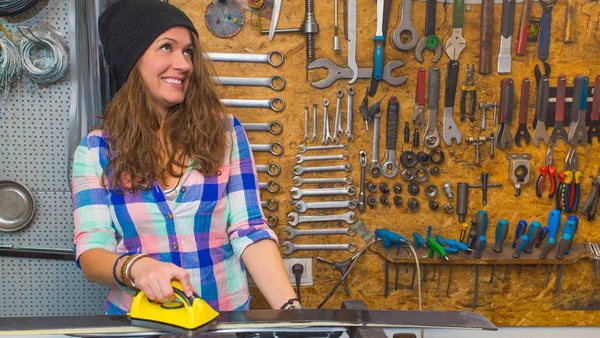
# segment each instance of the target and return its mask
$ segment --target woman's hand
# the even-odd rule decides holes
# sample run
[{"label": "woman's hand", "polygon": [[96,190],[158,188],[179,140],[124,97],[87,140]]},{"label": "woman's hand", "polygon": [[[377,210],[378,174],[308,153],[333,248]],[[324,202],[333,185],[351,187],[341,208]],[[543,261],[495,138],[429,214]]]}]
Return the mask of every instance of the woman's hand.
[{"label": "woman's hand", "polygon": [[130,275],[136,286],[145,293],[150,300],[158,301],[175,299],[173,288],[171,284],[171,280],[176,279],[181,283],[184,292],[188,297],[192,297],[193,293],[197,293],[191,285],[188,272],[184,269],[174,264],[161,262],[145,256],[135,263],[131,268]]}]

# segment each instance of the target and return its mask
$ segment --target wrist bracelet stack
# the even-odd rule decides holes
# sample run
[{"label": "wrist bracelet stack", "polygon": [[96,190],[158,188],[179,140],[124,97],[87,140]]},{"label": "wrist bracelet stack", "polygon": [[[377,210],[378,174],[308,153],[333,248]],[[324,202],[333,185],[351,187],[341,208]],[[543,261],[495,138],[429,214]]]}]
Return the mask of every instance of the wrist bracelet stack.
[{"label": "wrist bracelet stack", "polygon": [[[134,264],[141,259],[145,257],[149,257],[149,254],[137,254],[129,255],[125,254],[120,256],[115,262],[113,269],[113,276],[117,284],[121,286],[125,286],[135,291],[137,288],[135,284],[130,275],[131,269]],[[120,269],[119,278],[117,278],[116,269],[120,260],[125,256],[127,256]]]},{"label": "wrist bracelet stack", "polygon": [[[301,309],[303,308],[301,304],[300,305],[300,300],[297,298],[292,298],[285,302],[280,308],[282,310],[287,309],[285,310],[294,309]],[[294,302],[298,302],[298,304],[294,305],[293,304]]]}]

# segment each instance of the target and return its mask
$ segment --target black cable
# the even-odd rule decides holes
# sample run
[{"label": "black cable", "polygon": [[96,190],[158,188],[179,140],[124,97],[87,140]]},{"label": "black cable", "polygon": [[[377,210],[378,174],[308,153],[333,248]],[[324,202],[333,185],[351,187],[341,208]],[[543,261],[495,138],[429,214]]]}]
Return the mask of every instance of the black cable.
[{"label": "black cable", "polygon": [[297,293],[297,297],[300,304],[301,303],[300,286],[301,278],[304,271],[304,268],[302,264],[297,263],[292,266],[292,271],[295,277]]},{"label": "black cable", "polygon": [[39,2],[41,0],[0,0],[0,16],[9,16],[19,14],[27,10]]}]

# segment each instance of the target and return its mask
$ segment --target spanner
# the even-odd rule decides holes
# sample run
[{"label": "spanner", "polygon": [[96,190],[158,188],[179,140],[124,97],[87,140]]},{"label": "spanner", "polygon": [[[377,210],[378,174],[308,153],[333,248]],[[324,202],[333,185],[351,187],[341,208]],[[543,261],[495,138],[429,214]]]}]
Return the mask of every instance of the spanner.
[{"label": "spanner", "polygon": [[600,75],[595,76],[595,81],[593,93],[593,101],[592,110],[590,118],[590,124],[588,128],[587,135],[587,140],[590,145],[594,137],[600,143]]},{"label": "spanner", "polygon": [[[394,31],[391,36],[392,44],[397,50],[402,51],[407,51],[415,47],[418,41],[418,34],[416,29],[412,21],[412,0],[403,0],[399,8],[399,12],[401,12],[401,16],[400,23]],[[403,40],[408,42],[404,43],[403,44]]]},{"label": "spanner", "polygon": [[333,141],[333,139],[329,130],[329,122],[328,111],[329,101],[326,97],[323,101],[324,109],[324,115],[323,132],[322,145],[326,145],[329,141]]},{"label": "spanner", "polygon": [[279,164],[272,162],[271,163],[264,165],[255,165],[257,172],[262,173],[266,173],[270,175],[271,176],[277,176],[281,173],[281,168]]},{"label": "spanner", "polygon": [[447,67],[445,92],[444,109],[443,132],[443,138],[446,145],[451,146],[453,138],[457,144],[460,144],[462,140],[462,135],[455,122],[453,119],[453,112],[456,92],[459,66],[459,62],[455,60],[450,60]]},{"label": "spanner", "polygon": [[[265,63],[269,64],[274,67],[280,66],[284,61],[284,54],[279,51],[274,51],[264,54],[253,54],[231,53],[217,53],[211,52],[204,55],[210,60],[214,62],[242,62],[261,63]],[[277,61],[272,61],[274,56],[280,59]]]},{"label": "spanner", "polygon": [[343,165],[333,166],[311,167],[303,167],[299,165],[294,166],[294,167],[293,171],[295,175],[300,175],[304,173],[311,172],[317,172],[340,171],[345,171],[350,172],[353,168],[351,164],[347,163]]},{"label": "spanner", "polygon": [[365,207],[365,183],[366,169],[367,161],[366,156],[367,158],[366,152],[362,149],[359,153],[360,165],[361,169],[360,178],[360,186],[359,203],[358,208],[359,206],[359,211],[364,211]]},{"label": "spanner", "polygon": [[279,192],[280,188],[280,184],[276,181],[272,180],[273,181],[263,182],[259,182],[259,186],[260,190],[266,190],[272,193],[276,193]]},{"label": "spanner", "polygon": [[313,229],[301,230],[288,226],[283,230],[290,234],[285,239],[290,240],[298,236],[313,235],[342,235],[355,236],[357,231],[353,228],[345,228],[323,229]]},{"label": "spanner", "polygon": [[[573,88],[571,104],[571,108],[570,117],[571,121],[569,127],[569,131],[568,136],[571,132],[573,130],[578,119],[579,113],[578,108],[579,102],[580,88],[582,76],[583,75],[579,74],[574,77],[573,84]],[[569,138],[567,141],[570,142]]]},{"label": "spanner", "polygon": [[357,219],[356,214],[352,211],[348,211],[347,213],[339,215],[329,215],[307,216],[302,216],[295,212],[291,212],[287,214],[288,220],[290,225],[294,227],[300,223],[315,222],[325,222],[340,221],[344,221],[350,224],[354,223]]},{"label": "spanner", "polygon": [[415,103],[412,119],[413,122],[418,125],[418,127],[422,129],[425,123],[424,112],[425,108],[424,107],[425,94],[424,96],[425,88],[425,69],[421,66],[418,71],[417,82],[416,86]]},{"label": "spanner", "polygon": [[347,29],[348,37],[347,35],[348,45],[348,68],[352,71],[353,75],[351,79],[347,82],[352,85],[358,78],[358,67],[356,59],[357,36],[356,31],[356,0],[348,0],[347,5],[347,21],[345,27],[343,27]]},{"label": "spanner", "polygon": [[336,112],[334,125],[333,132],[334,133],[333,137],[333,141],[334,145],[339,143],[338,135],[340,135],[344,132],[341,126],[342,124],[341,120],[342,110],[342,99],[344,95],[343,91],[339,88],[336,92],[336,98],[337,96],[336,105]]},{"label": "spanner", "polygon": [[269,100],[256,100],[234,99],[220,99],[221,103],[226,107],[245,108],[268,108],[276,112],[281,112],[285,107],[285,101],[280,97],[276,97]]},{"label": "spanner", "polygon": [[277,199],[270,199],[267,201],[261,201],[261,207],[264,208],[265,208],[271,211],[275,211],[278,210],[279,203]]},{"label": "spanner", "polygon": [[261,123],[241,123],[245,131],[263,131],[271,133],[273,135],[277,135],[281,134],[283,130],[283,126],[281,122],[279,121],[271,121],[273,122]]},{"label": "spanner", "polygon": [[381,109],[377,108],[376,112],[373,117],[374,121],[374,125],[373,129],[374,129],[373,139],[372,158],[371,163],[369,171],[372,177],[379,177],[381,172],[381,168],[378,155],[379,153],[379,129],[380,125]]},{"label": "spanner", "polygon": [[[335,64],[332,60],[325,58],[320,58],[309,64],[308,69],[311,70],[322,68],[327,69],[328,75],[325,79],[310,83],[314,88],[323,89],[331,86],[337,81],[341,79],[352,79],[355,73],[349,68],[343,68]],[[383,75],[382,80],[389,84],[391,86],[399,86],[405,83],[408,78],[407,76],[393,77],[392,72],[396,69],[402,67],[405,63],[401,60],[392,60],[387,63],[383,71]],[[372,68],[358,68],[358,79],[371,79]]]},{"label": "spanner", "polygon": [[334,160],[348,160],[350,155],[346,154],[333,155],[313,156],[304,156],[300,154],[294,155],[298,165],[306,161],[313,161]]},{"label": "spanner", "polygon": [[292,195],[292,199],[299,199],[303,196],[319,196],[342,195],[346,195],[353,196],[356,192],[356,188],[353,186],[349,186],[344,188],[332,188],[310,189],[300,189],[296,187],[289,188]]},{"label": "spanner", "polygon": [[497,136],[495,140],[497,148],[503,150],[511,149],[513,140],[511,130],[514,96],[514,80],[510,78],[506,78],[501,81],[500,115],[501,117],[501,124],[497,133]]},{"label": "spanner", "polygon": [[554,146],[558,146],[558,139],[562,139],[565,145],[568,137],[564,124],[565,108],[566,86],[567,79],[565,75],[562,74],[558,76],[557,84],[555,116],[555,121],[552,133],[550,138]]},{"label": "spanner", "polygon": [[312,141],[316,141],[318,140],[317,131],[317,105],[315,102],[313,105],[313,130]]},{"label": "spanner", "polygon": [[342,145],[337,145],[317,146],[307,146],[303,144],[301,144],[297,147],[299,147],[299,152],[302,153],[313,150],[328,150],[341,149],[348,150],[350,146],[346,144]]},{"label": "spanner", "polygon": [[283,254],[289,255],[296,251],[305,250],[312,250],[316,251],[323,250],[347,250],[351,252],[355,252],[358,248],[357,243],[341,244],[309,244],[297,245],[289,241],[282,242],[282,246],[286,246],[289,250],[284,251]]},{"label": "spanner", "polygon": [[284,149],[282,144],[278,142],[272,142],[274,143],[266,144],[252,144],[250,145],[252,153],[253,152],[269,152],[273,155],[276,156],[280,156],[283,152]]},{"label": "spanner", "polygon": [[304,178],[304,179],[300,176],[294,176],[293,178],[294,186],[299,187],[305,184],[338,184],[336,183],[352,185],[354,179],[350,176],[343,178]]},{"label": "spanner", "polygon": [[448,57],[453,60],[458,60],[459,55],[466,46],[466,42],[463,36],[464,6],[464,0],[454,0],[453,5],[453,21],[452,23],[453,33],[447,41],[445,47],[445,51]]},{"label": "spanner", "polygon": [[388,101],[386,129],[386,153],[384,163],[381,165],[382,175],[387,178],[392,178],[398,173],[398,166],[395,155],[397,139],[399,109],[399,103],[395,95],[392,95]]},{"label": "spanner", "polygon": [[355,91],[354,87],[350,86],[349,86],[347,90],[348,90],[347,113],[347,124],[345,133],[346,133],[348,141],[352,142],[354,140],[353,129],[353,110],[354,112],[353,106]]},{"label": "spanner", "polygon": [[305,118],[305,123],[304,127],[305,127],[304,141],[308,141],[309,140],[309,136],[308,133],[309,133],[308,129],[309,124],[308,117],[308,106],[305,106],[304,116]]},{"label": "spanner", "polygon": [[538,87],[536,102],[536,114],[537,122],[532,140],[533,144],[539,148],[541,140],[546,146],[550,142],[550,138],[547,132],[546,127],[546,120],[548,107],[549,89],[549,81],[547,75],[542,75],[539,82]]},{"label": "spanner", "polygon": [[418,62],[423,63],[423,53],[426,48],[434,52],[434,57],[432,61],[435,63],[439,61],[442,55],[442,48],[440,40],[436,35],[436,0],[426,0],[426,5],[425,24],[424,35],[419,40],[414,50],[415,58]]},{"label": "spanner", "polygon": [[357,201],[353,199],[352,200],[342,201],[336,201],[314,202],[305,202],[301,200],[295,200],[291,202],[296,212],[302,213],[308,210],[321,209],[355,209],[357,205]]},{"label": "spanner", "polygon": [[435,66],[430,68],[428,80],[428,122],[424,136],[424,146],[430,149],[436,148],[440,143],[441,138],[437,126],[437,119],[440,85],[440,69]]},{"label": "spanner", "polygon": [[531,137],[527,125],[527,116],[529,103],[530,91],[530,79],[526,77],[522,81],[520,102],[518,128],[514,138],[515,144],[519,147],[521,147],[521,141],[525,142],[525,145],[529,145],[531,141]]},{"label": "spanner", "polygon": [[276,91],[280,91],[283,90],[286,84],[285,79],[280,75],[276,75],[266,78],[259,78],[237,77],[213,77],[211,78],[215,84],[226,86],[262,86],[270,88]]},{"label": "spanner", "polygon": [[575,148],[578,144],[585,145],[587,142],[586,131],[586,127],[585,123],[587,110],[587,103],[589,80],[588,76],[582,76],[580,84],[578,102],[578,118],[572,128],[570,128],[568,138],[569,144]]}]

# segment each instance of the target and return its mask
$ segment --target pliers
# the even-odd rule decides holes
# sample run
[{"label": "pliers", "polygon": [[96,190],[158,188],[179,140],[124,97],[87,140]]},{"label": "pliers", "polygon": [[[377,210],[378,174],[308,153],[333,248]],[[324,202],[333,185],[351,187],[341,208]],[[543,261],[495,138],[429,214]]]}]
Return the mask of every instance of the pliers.
[{"label": "pliers", "polygon": [[549,197],[551,198],[555,195],[556,189],[556,167],[552,166],[553,158],[553,152],[552,147],[549,147],[546,156],[544,164],[540,168],[540,174],[537,181],[536,186],[536,193],[537,197],[542,197],[542,193],[545,181],[547,175],[549,179],[550,185]]},{"label": "pliers", "polygon": [[471,93],[470,100],[469,115],[468,117],[472,123],[475,119],[475,112],[477,99],[476,92],[476,88],[474,78],[474,74],[475,72],[473,64],[466,66],[466,78],[461,90],[460,105],[460,121],[464,120],[466,116],[466,102],[468,94]]},{"label": "pliers", "polygon": [[563,212],[568,213],[573,212],[577,210],[580,196],[580,185],[582,174],[578,168],[578,161],[577,154],[574,148],[571,148],[567,154],[565,161],[565,171],[560,174],[559,177],[560,183],[557,190],[556,199],[556,209],[562,210]]},{"label": "pliers", "polygon": [[587,221],[594,221],[595,214],[600,198],[600,172],[598,176],[592,183],[592,189],[587,199],[582,208],[581,213],[582,215],[587,216]]}]

